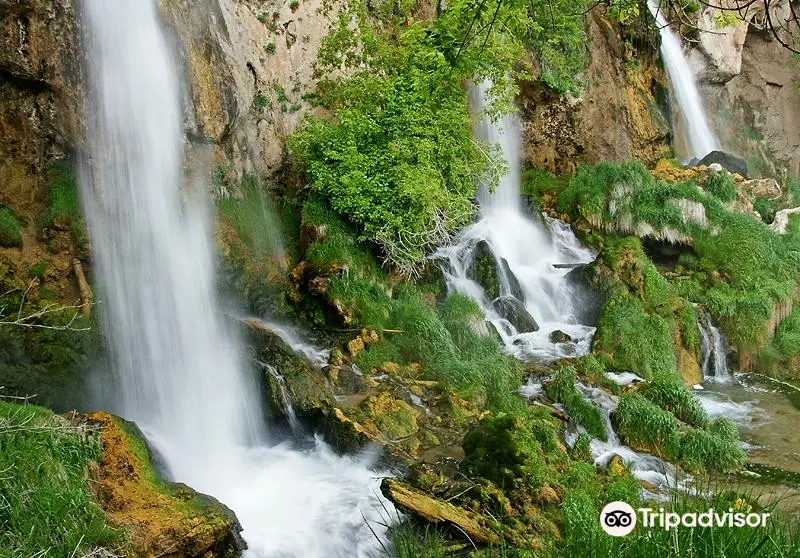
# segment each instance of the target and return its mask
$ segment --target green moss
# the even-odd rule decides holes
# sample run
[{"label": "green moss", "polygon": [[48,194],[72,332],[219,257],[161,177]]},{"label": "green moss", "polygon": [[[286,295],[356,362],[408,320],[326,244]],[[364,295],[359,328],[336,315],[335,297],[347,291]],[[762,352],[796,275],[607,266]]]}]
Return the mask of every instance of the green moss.
[{"label": "green moss", "polygon": [[548,397],[555,401],[562,403],[568,415],[577,423],[582,425],[592,437],[605,441],[607,437],[606,428],[599,409],[590,403],[574,386],[576,379],[576,369],[569,364],[559,369],[552,380],[544,386]]},{"label": "green moss", "polygon": [[0,478],[0,556],[39,556],[44,549],[48,556],[64,558],[90,552],[99,547],[113,551],[123,549],[124,535],[109,526],[101,509],[94,503],[87,479],[87,470],[90,462],[99,460],[100,446],[97,434],[82,427],[73,427],[64,419],[43,408],[17,405],[0,401],[0,470],[5,472]]},{"label": "green moss", "polygon": [[0,208],[0,246],[5,247],[22,247],[22,238],[21,234],[23,225],[11,209],[2,205]]},{"label": "green moss", "polygon": [[77,181],[72,163],[66,160],[54,162],[49,171],[49,180],[47,188],[47,195],[46,206],[39,220],[40,229],[52,227],[59,228],[65,227],[69,229],[78,249],[82,250],[87,242],[84,222],[83,222]]},{"label": "green moss", "polygon": [[540,444],[521,419],[509,415],[501,414],[497,416],[484,418],[468,432],[463,441],[465,456],[463,464],[482,477],[490,480],[502,488],[509,489],[540,486],[546,481],[546,472]]}]

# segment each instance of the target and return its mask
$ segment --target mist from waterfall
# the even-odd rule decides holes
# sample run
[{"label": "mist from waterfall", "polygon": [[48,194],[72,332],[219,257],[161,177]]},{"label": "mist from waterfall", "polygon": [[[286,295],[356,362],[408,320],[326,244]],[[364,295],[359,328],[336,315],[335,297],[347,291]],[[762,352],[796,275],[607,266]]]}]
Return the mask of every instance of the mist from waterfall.
[{"label": "mist from waterfall", "polygon": [[671,90],[678,104],[678,111],[685,137],[688,158],[702,159],[707,154],[719,148],[717,139],[710,126],[704,110],[695,74],[683,53],[681,42],[673,32],[660,8],[660,0],[647,0],[648,7],[655,20],[661,39],[660,52],[667,72]]},{"label": "mist from waterfall", "polygon": [[214,258],[206,184],[183,184],[183,114],[180,103],[180,74],[162,31],[154,0],[83,0],[89,81],[87,132],[90,153],[81,186],[103,304],[102,316],[110,347],[110,375],[102,378],[105,406],[138,423],[165,459],[171,477],[218,498],[236,512],[249,545],[248,556],[363,557],[379,555],[382,544],[365,523],[383,537],[387,520],[378,497],[373,455],[337,456],[319,439],[276,444],[269,439],[261,409],[264,405],[254,376],[244,360],[233,322],[225,324],[215,291]]},{"label": "mist from waterfall", "polygon": [[[478,194],[480,219],[464,231],[455,244],[440,249],[436,256],[443,262],[445,278],[450,289],[470,296],[481,306],[489,322],[493,325],[509,353],[524,359],[532,358],[544,361],[588,353],[594,327],[581,323],[575,288],[567,279],[567,274],[576,266],[594,261],[595,254],[579,242],[567,224],[544,216],[531,214],[524,208],[520,192],[521,140],[519,121],[516,113],[508,113],[496,121],[482,115],[476,124],[476,135],[487,144],[499,146],[508,168],[495,191],[491,192],[482,184]],[[471,273],[480,245],[488,247],[498,269],[500,297],[493,301]],[[508,319],[507,309],[510,305],[522,305],[535,321],[538,328],[521,328]],[[472,105],[476,114],[483,115],[490,82],[471,87]],[[550,337],[557,329],[568,334],[572,340],[553,343]]]}]

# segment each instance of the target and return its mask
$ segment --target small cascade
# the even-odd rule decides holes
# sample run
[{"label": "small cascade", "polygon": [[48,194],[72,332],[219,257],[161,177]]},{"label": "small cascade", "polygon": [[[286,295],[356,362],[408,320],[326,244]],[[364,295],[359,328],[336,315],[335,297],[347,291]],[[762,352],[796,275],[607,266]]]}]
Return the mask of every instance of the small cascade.
[{"label": "small cascade", "polygon": [[324,349],[316,346],[310,341],[306,337],[300,329],[288,325],[271,322],[256,318],[246,318],[257,322],[266,329],[270,330],[283,340],[295,353],[301,356],[310,363],[316,367],[321,368],[327,365],[330,354],[330,349]]},{"label": "small cascade", "polygon": [[[613,427],[610,417],[619,402],[619,398],[599,388],[578,382],[575,387],[594,405],[600,410],[605,424],[607,440],[591,439],[590,448],[595,465],[599,467],[606,467],[614,456],[619,456],[623,463],[634,477],[651,485],[660,491],[679,489],[688,492],[692,490],[690,486],[691,477],[680,477],[675,467],[659,458],[651,455],[637,452],[629,447],[622,444]],[[586,432],[582,427],[578,427],[577,431],[567,435],[567,444],[574,444],[578,434]],[[664,495],[651,492],[643,488],[644,496],[651,499],[663,499]]]},{"label": "small cascade", "polygon": [[696,158],[700,159],[712,151],[719,149],[717,139],[708,123],[694,73],[682,50],[682,44],[670,28],[665,16],[661,9],[659,0],[647,0],[648,7],[659,29],[661,40],[660,52],[667,72],[672,92],[678,104],[678,110],[684,132],[688,159]]},{"label": "small cascade", "polygon": [[733,380],[727,365],[727,346],[724,337],[714,324],[709,314],[703,310],[698,308],[698,326],[701,338],[701,351],[702,361],[701,366],[704,382],[727,383]]},{"label": "small cascade", "polygon": [[[494,121],[485,116],[476,127],[476,134],[486,143],[499,145],[509,169],[494,193],[482,186],[478,194],[480,219],[464,231],[455,244],[439,249],[436,256],[441,262],[449,290],[467,294],[480,305],[508,352],[522,359],[549,361],[587,353],[595,328],[580,322],[580,310],[575,304],[577,287],[568,280],[567,276],[573,268],[594,261],[595,254],[579,242],[567,224],[544,216],[531,216],[524,209],[520,192],[520,140],[519,123],[515,114],[507,114],[500,120]],[[472,90],[475,106],[482,112],[489,83],[484,83]],[[490,293],[476,275],[484,272],[488,265],[495,286]]]},{"label": "small cascade", "polygon": [[304,430],[297,417],[287,390],[285,380],[275,367],[257,360],[257,364],[265,370],[275,381],[279,394],[281,400],[282,408],[284,414],[294,435],[299,437],[305,434]]}]

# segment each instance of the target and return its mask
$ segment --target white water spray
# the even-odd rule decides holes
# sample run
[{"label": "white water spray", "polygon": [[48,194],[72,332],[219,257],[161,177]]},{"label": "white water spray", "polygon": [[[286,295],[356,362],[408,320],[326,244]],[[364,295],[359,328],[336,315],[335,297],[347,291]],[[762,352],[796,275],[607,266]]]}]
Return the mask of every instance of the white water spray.
[{"label": "white water spray", "polygon": [[[567,356],[576,356],[588,352],[594,328],[580,323],[574,301],[576,293],[565,278],[575,265],[591,262],[596,256],[581,244],[566,224],[543,216],[530,216],[524,211],[520,193],[520,131],[516,114],[506,114],[502,120],[493,121],[487,117],[477,124],[476,134],[486,143],[500,146],[509,169],[494,193],[482,186],[479,192],[480,220],[465,230],[456,244],[442,249],[436,255],[445,262],[445,277],[450,289],[466,294],[480,304],[489,322],[493,324],[508,351],[521,358],[553,360]],[[471,273],[480,246],[490,251],[498,272],[500,298],[492,301]],[[481,111],[486,103],[485,96],[491,84],[485,83],[473,89],[473,104]],[[568,334],[572,340],[554,343],[549,338],[556,329]],[[531,325],[522,328],[519,320],[509,319],[509,312],[529,315],[521,321]],[[530,323],[530,316],[535,320],[536,326]]]},{"label": "white water spray", "polygon": [[337,457],[319,439],[301,447],[287,443],[269,446],[260,409],[263,404],[254,380],[241,358],[239,343],[224,323],[215,295],[214,261],[204,187],[191,194],[182,190],[182,123],[178,74],[161,30],[154,0],[84,0],[91,95],[94,111],[90,111],[87,124],[91,155],[82,189],[98,275],[103,292],[105,330],[109,335],[113,375],[109,391],[117,396],[106,400],[118,413],[137,422],[159,445],[173,477],[221,500],[236,512],[250,548],[248,555],[262,558],[278,556],[331,557],[376,556],[381,544],[369,530],[366,521],[381,535],[387,519],[378,500],[372,456]]},{"label": "white water spray", "polygon": [[660,50],[672,91],[678,103],[678,110],[686,137],[686,145],[689,152],[687,157],[701,159],[710,152],[718,149],[717,140],[707,120],[695,76],[688,61],[683,53],[681,43],[670,28],[666,19],[660,8],[659,0],[648,0],[648,7],[655,20],[661,36],[661,43]]}]

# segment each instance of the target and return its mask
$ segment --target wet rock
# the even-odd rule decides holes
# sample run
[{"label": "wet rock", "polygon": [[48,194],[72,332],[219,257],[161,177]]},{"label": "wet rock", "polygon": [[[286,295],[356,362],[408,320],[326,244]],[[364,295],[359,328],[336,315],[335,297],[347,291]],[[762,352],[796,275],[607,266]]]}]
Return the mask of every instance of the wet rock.
[{"label": "wet rock", "polygon": [[510,268],[508,262],[505,258],[501,258],[500,262],[509,283],[510,294],[523,302],[525,299],[524,293],[518,279],[513,273]]},{"label": "wet rock", "polygon": [[738,174],[745,178],[748,178],[747,163],[742,159],[729,153],[722,151],[713,151],[706,155],[699,161],[698,166],[703,165],[708,166],[714,163],[717,163],[730,172]]},{"label": "wet rock", "polygon": [[493,299],[500,296],[500,274],[496,260],[489,244],[481,239],[475,247],[473,260],[466,272],[467,277],[474,281],[482,288],[489,299]]},{"label": "wet rock", "polygon": [[560,330],[554,330],[550,335],[550,341],[555,344],[571,342],[572,340],[570,335]]},{"label": "wet rock", "polygon": [[93,413],[85,419],[101,428],[102,455],[95,472],[94,490],[98,502],[105,512],[111,524],[126,531],[137,554],[143,556],[179,556],[188,558],[214,556],[226,558],[238,557],[247,546],[239,535],[242,529],[232,511],[213,498],[199,493],[184,484],[166,482],[160,478],[155,468],[153,455],[147,447],[145,439],[135,424],[111,416],[105,413]]},{"label": "wet rock", "polygon": [[493,300],[493,306],[500,316],[506,319],[516,328],[518,332],[533,332],[539,330],[539,326],[535,320],[526,309],[523,302],[512,296],[502,296]]},{"label": "wet rock", "polygon": [[476,514],[435,498],[402,482],[392,479],[384,479],[381,485],[381,490],[385,497],[402,509],[431,523],[438,524],[454,525],[459,531],[467,536],[471,541],[484,544],[497,541],[498,537],[484,525],[486,519]]},{"label": "wet rock", "polygon": [[583,324],[590,325],[596,325],[606,297],[605,293],[598,287],[595,281],[595,272],[592,264],[582,264],[575,268],[566,275],[566,280],[569,286],[573,301],[573,305],[576,310],[578,321]]}]

